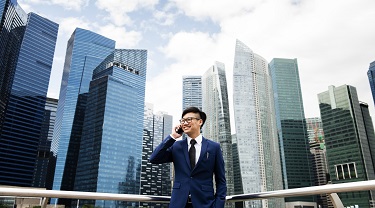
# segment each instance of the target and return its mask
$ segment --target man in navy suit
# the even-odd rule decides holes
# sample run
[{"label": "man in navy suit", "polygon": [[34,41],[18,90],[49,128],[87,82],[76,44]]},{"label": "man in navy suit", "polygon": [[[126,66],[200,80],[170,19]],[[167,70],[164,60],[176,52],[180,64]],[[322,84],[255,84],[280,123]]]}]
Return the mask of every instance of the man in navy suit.
[{"label": "man in navy suit", "polygon": [[[206,119],[206,114],[195,107],[189,107],[183,111],[181,120],[179,125],[174,128],[172,133],[164,139],[162,143],[155,149],[150,158],[150,162],[157,164],[169,162],[174,162],[175,177],[170,204],[170,208],[182,208],[186,207],[203,208],[223,208],[225,203],[226,194],[227,188],[225,175],[224,162],[221,149],[219,144],[203,137],[200,133],[200,131]],[[175,140],[180,137],[185,133],[188,138],[181,140]],[[215,182],[216,192],[214,192],[213,177],[215,175]],[[183,133],[178,133],[177,129],[182,127]]]}]

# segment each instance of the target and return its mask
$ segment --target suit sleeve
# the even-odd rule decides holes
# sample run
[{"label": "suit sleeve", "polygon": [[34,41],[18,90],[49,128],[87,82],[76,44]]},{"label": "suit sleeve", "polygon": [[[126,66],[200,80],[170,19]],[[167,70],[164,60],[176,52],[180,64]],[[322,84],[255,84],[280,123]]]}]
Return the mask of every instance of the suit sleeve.
[{"label": "suit sleeve", "polygon": [[224,208],[226,197],[227,189],[225,173],[225,167],[222,152],[220,147],[219,145],[216,151],[215,167],[214,174],[215,172],[216,192],[215,207],[218,208]]},{"label": "suit sleeve", "polygon": [[170,136],[167,136],[162,142],[153,152],[150,157],[150,159],[149,161],[154,164],[157,164],[171,162],[173,161],[172,152],[173,145],[176,140],[174,139]]}]

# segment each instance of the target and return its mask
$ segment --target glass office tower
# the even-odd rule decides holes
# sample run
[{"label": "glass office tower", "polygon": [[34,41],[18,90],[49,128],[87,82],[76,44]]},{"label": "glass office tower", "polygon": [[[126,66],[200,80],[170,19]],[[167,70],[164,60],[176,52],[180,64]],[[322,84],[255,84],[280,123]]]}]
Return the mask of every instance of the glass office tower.
[{"label": "glass office tower", "polygon": [[234,194],[233,169],[232,144],[230,120],[228,95],[226,78],[225,67],[223,63],[215,62],[215,64],[206,71],[202,77],[202,110],[208,115],[205,124],[202,129],[203,136],[216,142],[220,143],[223,152],[225,167],[225,172],[227,183],[227,194],[230,195]]},{"label": "glass office tower", "polygon": [[200,76],[183,76],[183,91],[182,93],[183,97],[182,110],[192,106],[197,107],[202,110],[202,77]]},{"label": "glass office tower", "polygon": [[[273,86],[278,137],[279,137],[280,156],[282,164],[284,190],[285,189],[308,187],[312,186],[311,163],[309,149],[308,137],[305,119],[298,67],[297,59],[289,59],[273,58],[269,65]],[[302,201],[306,201],[310,202],[315,200],[312,196],[305,196],[303,197],[293,197],[285,198],[285,202]]]},{"label": "glass office tower", "polygon": [[[140,188],[140,175],[142,154],[143,122],[147,60],[147,50],[137,50],[117,49],[104,60],[93,72],[93,79],[90,83],[90,88],[88,93],[80,149],[74,186],[74,190],[78,191],[111,193],[128,194],[139,194]],[[138,202],[107,201],[99,200],[93,201],[87,200],[83,200],[79,203],[86,204],[92,204],[96,207],[133,207],[138,205]]]},{"label": "glass office tower", "polygon": [[46,103],[43,123],[40,138],[35,168],[32,186],[35,187],[44,187],[49,190],[52,190],[53,178],[56,162],[56,158],[50,150],[53,134],[54,124],[56,119],[56,115],[57,107],[58,100],[53,98],[47,98]]},{"label": "glass office tower", "polygon": [[[233,74],[233,93],[234,113],[236,133],[243,193],[252,193],[282,189],[282,177],[279,148],[277,136],[277,132],[272,85],[272,81],[269,72],[267,60],[252,52],[253,51],[238,39],[236,43]],[[285,207],[283,199],[269,199],[267,200],[248,201],[244,203],[245,207],[258,208],[264,207],[275,208]]]},{"label": "glass office tower", "polygon": [[375,105],[375,61],[371,63],[370,64],[369,69],[367,73],[370,85],[371,90],[374,103]]},{"label": "glass office tower", "polygon": [[36,161],[44,117],[46,98],[52,65],[58,29],[58,24],[53,22],[34,13],[25,14],[15,1],[1,1],[2,9],[0,27],[0,86],[1,84],[0,96],[0,184],[4,185],[21,186],[32,186]]},{"label": "glass office tower", "polygon": [[[149,161],[150,156],[154,150],[170,132],[172,128],[172,123],[173,117],[164,112],[153,113],[153,105],[148,103],[145,106],[144,118],[144,122],[142,154],[141,180],[140,193],[142,195],[146,195],[171,196],[171,163],[157,164],[151,164]],[[140,205],[142,207],[167,207],[170,205],[166,203],[157,203],[141,202]]]},{"label": "glass office tower", "polygon": [[8,103],[13,79],[16,67],[21,45],[23,38],[26,24],[27,20],[27,15],[17,3],[17,1],[11,0],[1,0],[0,3],[0,70],[0,131],[2,128],[2,124],[4,121],[4,115],[7,103]]},{"label": "glass office tower", "polygon": [[[115,49],[115,41],[112,40],[90,31],[78,28],[73,33],[67,44],[67,48],[62,79],[59,99],[53,139],[52,150],[57,157],[56,167],[53,188],[55,190],[73,190],[79,150],[82,132],[85,109],[90,81],[92,80],[93,70]],[[60,200],[59,203],[66,203]]]},{"label": "glass office tower", "polygon": [[[374,169],[375,147],[375,137],[372,122],[368,110],[367,104],[359,103],[357,92],[354,86],[343,85],[338,87],[333,86],[329,86],[327,91],[318,94],[320,111],[324,131],[329,174],[332,182],[334,184],[358,181],[371,180],[375,179]],[[366,191],[342,193],[338,194],[345,207],[356,206],[363,208],[367,208],[374,207],[374,190]]]}]

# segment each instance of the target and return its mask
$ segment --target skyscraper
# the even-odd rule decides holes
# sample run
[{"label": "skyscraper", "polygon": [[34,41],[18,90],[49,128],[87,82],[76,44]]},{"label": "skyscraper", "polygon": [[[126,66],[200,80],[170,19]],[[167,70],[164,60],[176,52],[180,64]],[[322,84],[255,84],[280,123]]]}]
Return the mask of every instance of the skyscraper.
[{"label": "skyscraper", "polygon": [[[151,164],[149,161],[150,156],[154,150],[170,132],[170,130],[172,127],[172,121],[173,117],[164,112],[160,112],[156,114],[153,113],[153,108],[152,104],[145,104],[144,124],[143,145],[142,156],[141,179],[140,194],[146,195],[171,196],[171,163],[159,164]],[[144,202],[141,203],[141,207],[168,207],[170,204],[160,204]]]},{"label": "skyscraper", "polygon": [[4,121],[4,116],[7,104],[9,100],[13,77],[15,73],[19,53],[25,30],[27,19],[26,13],[20,7],[16,1],[6,0],[2,0],[0,3],[0,15],[1,19],[0,24],[0,126],[2,129],[2,124]]},{"label": "skyscraper", "polygon": [[230,195],[234,194],[233,168],[232,145],[229,108],[229,104],[225,68],[224,64],[216,61],[215,64],[206,71],[202,77],[202,109],[208,116],[202,130],[204,137],[205,137],[219,143],[222,148],[225,166],[225,172],[227,183],[227,194]]},{"label": "skyscraper", "polygon": [[[326,156],[326,149],[324,140],[324,136],[322,124],[321,120],[318,116],[313,118],[306,118],[307,131],[308,133],[310,147],[310,151],[312,155],[312,169],[314,182],[313,185],[316,186],[325,185],[331,183],[329,178],[327,161]],[[332,208],[333,206],[327,194],[321,194],[317,196],[317,205],[323,207]]]},{"label": "skyscraper", "polygon": [[375,61],[371,62],[373,63],[370,63],[369,69],[367,73],[370,85],[371,90],[374,103],[375,105]]},{"label": "skyscraper", "polygon": [[34,13],[26,14],[19,6],[16,1],[4,0],[0,2],[0,15],[1,19],[0,24],[0,184],[6,185],[23,186],[33,186],[34,171],[44,118],[46,98],[52,65],[58,29],[58,24],[53,22]]},{"label": "skyscraper", "polygon": [[[243,193],[252,193],[282,189],[282,177],[279,148],[277,137],[277,128],[273,102],[274,103],[272,87],[272,81],[269,72],[267,60],[252,52],[253,51],[238,39],[236,43],[233,74],[233,92],[234,114],[240,169],[243,189]],[[259,208],[264,207],[276,208],[285,207],[283,199],[270,199],[268,200],[249,201],[245,202],[245,207]]]},{"label": "skyscraper", "polygon": [[192,106],[197,107],[202,110],[202,77],[200,76],[183,76],[183,93],[182,91],[183,99],[182,108],[183,110],[187,108]]},{"label": "skyscraper", "polygon": [[58,100],[53,98],[47,98],[46,102],[44,119],[41,132],[37,156],[32,185],[34,187],[44,187],[47,189],[52,189],[53,181],[53,177],[56,164],[56,158],[50,150],[52,141],[54,125],[56,117],[57,106]]},{"label": "skyscraper", "polygon": [[83,125],[83,120],[85,116],[85,110],[90,82],[92,79],[93,71],[97,65],[101,63],[110,53],[114,51],[115,45],[115,41],[112,40],[87,30],[77,28],[73,33],[67,44],[67,48],[62,79],[59,99],[55,126],[53,138],[52,149],[55,155],[57,154],[57,161],[53,186],[53,190],[73,190],[79,150]]},{"label": "skyscraper", "polygon": [[[372,122],[368,110],[368,105],[359,102],[355,87],[347,85],[343,85],[338,87],[333,86],[329,86],[327,91],[318,94],[320,111],[324,131],[328,165],[328,170],[333,184],[369,180],[375,180],[374,170],[375,146],[374,147],[375,137]],[[344,193],[339,193],[341,200],[345,206],[351,206],[368,207],[374,207],[374,190],[367,191]]]},{"label": "skyscraper", "polygon": [[[298,68],[297,59],[286,59],[274,58],[269,65],[273,86],[278,137],[279,138],[280,156],[282,164],[284,189],[307,187],[312,186],[311,164],[307,131],[306,126],[303,104]],[[306,201],[310,202],[314,200],[312,196],[305,196],[303,197],[292,197],[284,199],[286,202],[299,201]]]},{"label": "skyscraper", "polygon": [[[145,89],[147,62],[147,50],[123,49],[116,49],[95,68],[88,93],[80,147],[74,186],[74,190],[79,191],[98,192],[128,194],[139,194],[140,188],[140,172],[141,168],[144,108]],[[94,203],[89,200],[82,200],[82,204],[92,204],[96,207],[118,207],[137,206],[137,202],[124,202],[96,200]]]}]

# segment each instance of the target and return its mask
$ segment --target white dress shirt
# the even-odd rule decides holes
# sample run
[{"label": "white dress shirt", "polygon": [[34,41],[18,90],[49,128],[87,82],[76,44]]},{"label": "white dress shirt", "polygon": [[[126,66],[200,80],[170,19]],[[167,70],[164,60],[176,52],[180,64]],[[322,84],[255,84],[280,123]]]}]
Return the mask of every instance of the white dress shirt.
[{"label": "white dress shirt", "polygon": [[[194,146],[196,150],[196,159],[195,164],[196,164],[200,156],[202,144],[202,135],[200,134],[199,136],[195,138],[196,142]],[[190,142],[192,138],[191,139],[188,135],[187,138],[187,140],[186,138],[188,145],[188,152],[189,150],[191,145]]]}]

